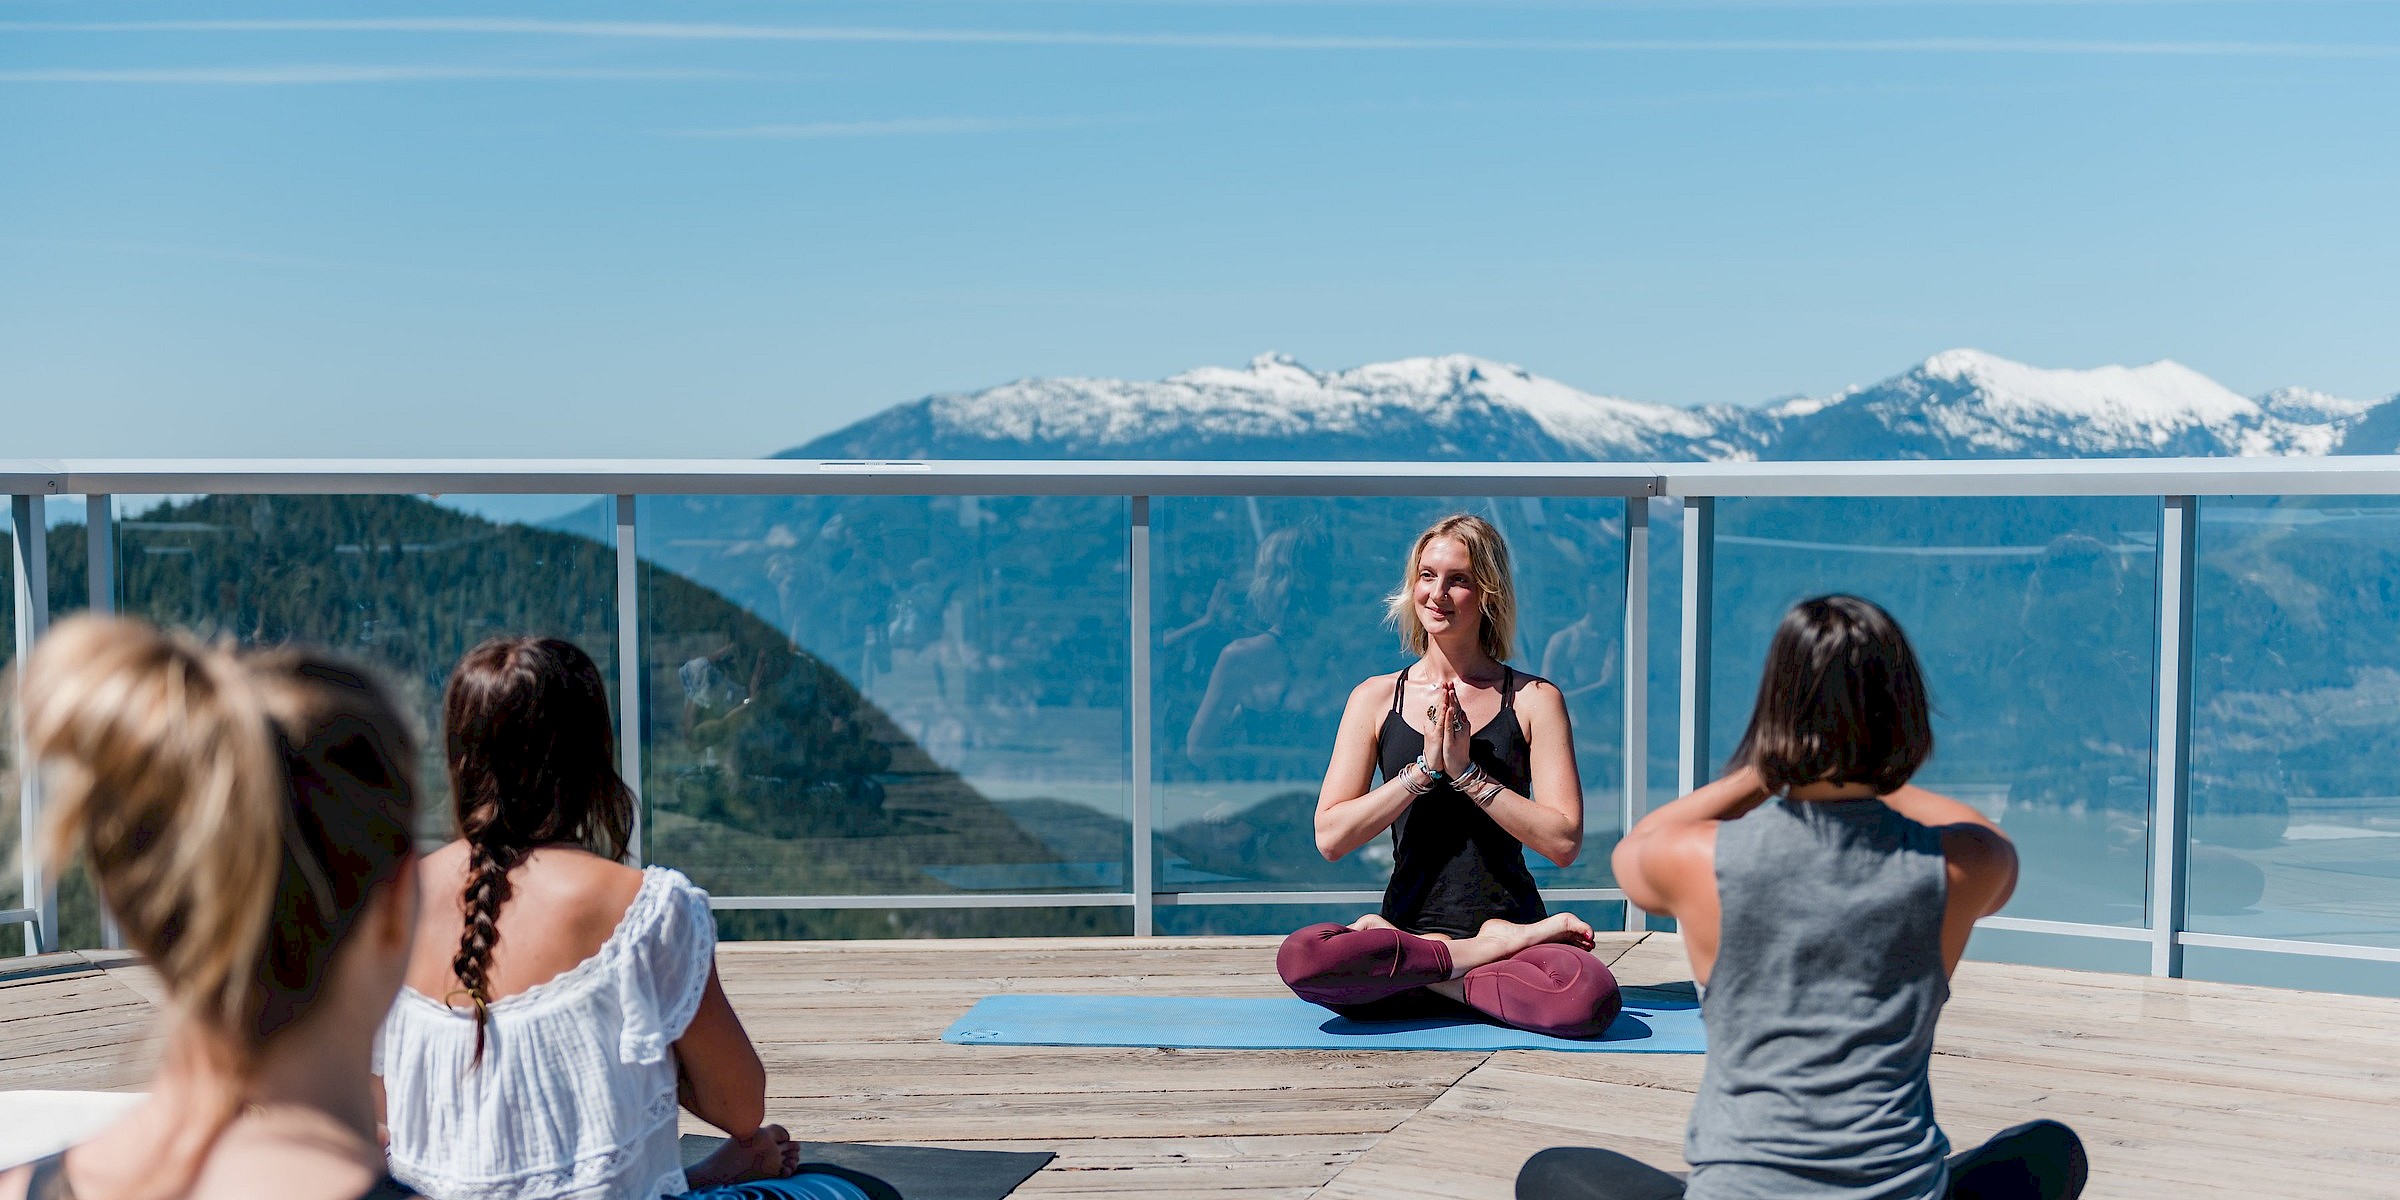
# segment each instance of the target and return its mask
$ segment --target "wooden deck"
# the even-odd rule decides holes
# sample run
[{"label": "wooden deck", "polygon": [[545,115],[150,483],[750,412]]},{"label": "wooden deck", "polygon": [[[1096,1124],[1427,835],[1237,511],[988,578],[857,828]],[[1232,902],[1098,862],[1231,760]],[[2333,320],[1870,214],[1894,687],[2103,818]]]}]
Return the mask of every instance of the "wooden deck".
[{"label": "wooden deck", "polygon": [[[944,1046],[938,1033],[982,994],[1011,991],[1275,996],[1271,940],[1218,938],[727,944],[719,954],[724,979],[770,1068],[770,1113],[804,1138],[1056,1151],[1058,1159],[1019,1190],[1018,1196],[1194,1197],[1471,1200],[1509,1196],[1516,1167],[1534,1150],[1557,1144],[1604,1144],[1673,1168],[1702,1061],[1696,1056],[1500,1053],[1095,1050]],[[1962,1146],[2033,1115],[2064,1119],[2084,1134],[2094,1166],[2092,1197],[2394,1197],[2400,1185],[2400,1001],[1969,963],[1957,977],[1934,1065],[1944,1127]],[[103,955],[0,961],[0,1088],[136,1089],[156,1056],[151,980],[139,965]],[[1599,948],[1626,983],[1661,984],[1689,976],[1672,935],[1612,935]]]}]

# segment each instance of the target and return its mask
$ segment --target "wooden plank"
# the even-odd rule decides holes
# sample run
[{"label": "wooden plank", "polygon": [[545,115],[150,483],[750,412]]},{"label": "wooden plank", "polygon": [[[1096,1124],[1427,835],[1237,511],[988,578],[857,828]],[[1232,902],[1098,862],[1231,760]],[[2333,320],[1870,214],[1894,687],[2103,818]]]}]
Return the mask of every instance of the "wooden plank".
[{"label": "wooden plank", "polygon": [[1373,1143],[1373,1134],[1340,1135],[1264,1135],[1160,1139],[1120,1139],[1023,1144],[1011,1143],[955,1143],[967,1149],[1049,1149],[1059,1157],[1037,1177],[1042,1186],[1021,1189],[1018,1195],[1108,1195],[1172,1193],[1183,1195],[1250,1194],[1261,1190],[1314,1192]]},{"label": "wooden plank", "polygon": [[[2316,995],[1972,963],[1958,974],[1932,1066],[1938,1112],[1955,1146],[1973,1146],[2008,1125],[2043,1116],[2065,1120],[2082,1134],[2094,1164],[2093,1195],[2152,1197],[2284,1195],[2292,1193],[2294,1164],[2306,1162],[2310,1195],[2385,1197],[2400,1174],[2400,1125],[2378,1117],[2400,1093],[2400,1002],[2349,997],[2320,1023]],[[1412,1196],[1507,1197],[1522,1161],[1544,1145],[1603,1145],[1667,1169],[1681,1169],[1681,1133],[1705,1064],[1695,1056],[1499,1053],[1341,1172],[1322,1197]],[[1647,983],[1683,968],[1679,939],[1659,934],[1620,959],[1620,979]]]},{"label": "wooden plank", "polygon": [[772,1042],[760,1046],[770,1076],[770,1096],[795,1098],[958,1094],[964,1090],[993,1094],[1055,1090],[1066,1080],[1079,1092],[1146,1091],[1169,1086],[1218,1092],[1277,1091],[1323,1087],[1446,1088],[1483,1061],[1482,1054],[1282,1051],[1210,1051],[978,1046],[925,1043],[860,1046],[839,1043],[806,1045]]},{"label": "wooden plank", "polygon": [[[1317,1196],[1319,1200],[1513,1200],[1515,1176],[1525,1161],[1541,1149],[1563,1144],[1593,1144],[1538,1120],[1498,1117],[1488,1113],[1427,1110],[1381,1140],[1376,1147],[1345,1168]],[[1646,1162],[1681,1170],[1680,1123],[1670,1136],[1642,1136],[1613,1130],[1606,1140],[1607,1147]],[[1601,1090],[1587,1097],[1598,1102],[1611,1098]],[[1633,1092],[1627,1101],[1650,1099]],[[1583,1085],[1604,1090],[1606,1085]]]},{"label": "wooden plank", "polygon": [[[86,974],[94,968],[82,954],[71,950],[0,959],[0,991],[21,984],[51,979],[64,975]],[[12,935],[20,926],[0,926]]]},{"label": "wooden plank", "polygon": [[1385,1132],[1442,1094],[1443,1087],[1408,1088],[1295,1088],[1277,1092],[1164,1089],[1129,1092],[1013,1092],[996,1094],[908,1095],[869,1094],[867,1103],[858,1097],[776,1098],[769,1103],[770,1114],[802,1138],[845,1141],[915,1141],[932,1138],[1172,1136],[1244,1134]]},{"label": "wooden plank", "polygon": [[1692,974],[1679,937],[1665,934],[1648,934],[1636,945],[1629,947],[1610,962],[1611,970],[1622,986],[1643,986],[1690,981]]},{"label": "wooden plank", "polygon": [[[1020,1192],[1027,1197],[1441,1197],[1507,1197],[1523,1159],[1548,1144],[1602,1144],[1672,1168],[1703,1063],[1697,1056],[1540,1053],[1471,1054],[945,1046],[937,1035],[981,996],[1002,992],[1280,996],[1271,938],[729,943],[719,951],[727,987],[770,1068],[770,1112],[806,1138],[1054,1150],[1060,1157]],[[1945,1126],[1962,1146],[2030,1115],[2060,1116],[2083,1132],[2097,1168],[2093,1195],[2134,1197],[2288,1194],[2298,1161],[2315,1196],[2383,1196],[2400,1173],[2400,1125],[2384,1116],[2400,1090],[2400,1002],[1976,963],[1961,968],[1934,1057],[1936,1098]],[[91,954],[80,964],[0,982],[0,1087],[139,1087],[157,1058],[156,976],[127,956]],[[1678,937],[1605,934],[1597,951],[1629,986],[1689,979]]]},{"label": "wooden plank", "polygon": [[156,1008],[121,980],[78,955],[51,956],[55,965],[71,958],[78,961],[74,968],[20,976],[0,985],[0,1089],[126,1090],[143,1086],[154,1069],[163,1045]]}]

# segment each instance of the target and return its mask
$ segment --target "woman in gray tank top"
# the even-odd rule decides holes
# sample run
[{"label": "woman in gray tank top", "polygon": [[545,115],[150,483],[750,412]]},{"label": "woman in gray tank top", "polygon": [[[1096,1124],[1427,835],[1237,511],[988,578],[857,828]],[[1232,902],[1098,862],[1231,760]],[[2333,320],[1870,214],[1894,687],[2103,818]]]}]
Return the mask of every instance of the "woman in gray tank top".
[{"label": "woman in gray tank top", "polygon": [[2068,1200],[2080,1194],[2088,1168],[2074,1132],[2050,1120],[2020,1126],[1955,1159],[1936,1121],[1927,1071],[1937,1019],[1974,922],[2004,905],[2018,876],[2015,850],[1996,826],[1969,806],[1908,784],[1933,747],[1926,692],[1915,655],[1895,622],[1880,607],[1850,596],[1826,596],[1795,605],[1774,634],[1752,719],[1726,777],[1646,816],[1614,851],[1616,876],[1634,904],[1677,919],[1702,995],[1710,1048],[1686,1138],[1689,1182],[1605,1149],[1551,1149],[1534,1156],[1517,1180],[1520,1200],[1983,1200],[2000,1196]]}]

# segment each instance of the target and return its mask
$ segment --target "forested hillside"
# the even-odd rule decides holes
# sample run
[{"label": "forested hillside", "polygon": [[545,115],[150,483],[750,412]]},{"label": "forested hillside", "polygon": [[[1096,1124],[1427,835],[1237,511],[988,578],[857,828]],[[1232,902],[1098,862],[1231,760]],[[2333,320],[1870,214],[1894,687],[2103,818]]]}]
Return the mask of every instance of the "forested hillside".
[{"label": "forested hillside", "polygon": [[[723,895],[952,891],[923,867],[1053,863],[1057,854],[925,753],[836,671],[715,591],[645,563],[640,579],[648,628],[658,631],[644,675],[652,716],[644,756],[649,855]],[[250,645],[301,640],[370,662],[400,691],[426,731],[438,730],[439,691],[453,661],[477,640],[521,631],[566,637],[591,652],[612,684],[616,677],[614,550],[586,536],[482,520],[411,496],[215,496],[168,504],[119,523],[118,574],[124,610]],[[720,916],[730,935],[833,936],[1101,931],[1123,922],[1113,911],[859,911],[811,913],[739,912]],[[748,695],[728,714],[693,713],[678,677],[689,645],[741,666]],[[54,614],[81,608],[86,592],[84,528],[67,524],[48,531]],[[448,836],[448,802],[438,746],[429,740],[422,761],[428,840]],[[91,938],[89,901],[70,883],[71,940]],[[0,825],[0,858],[13,862],[14,820]]]}]

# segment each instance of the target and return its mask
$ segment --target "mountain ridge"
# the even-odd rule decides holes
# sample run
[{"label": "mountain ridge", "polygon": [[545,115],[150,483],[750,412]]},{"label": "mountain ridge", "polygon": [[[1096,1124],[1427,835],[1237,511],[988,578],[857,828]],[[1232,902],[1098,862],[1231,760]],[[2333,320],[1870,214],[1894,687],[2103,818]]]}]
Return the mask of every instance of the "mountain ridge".
[{"label": "mountain ridge", "polygon": [[777,455],[784,458],[1183,459],[1344,460],[1394,458],[1396,445],[1433,461],[1713,461],[1826,459],[2165,456],[2299,456],[2389,452],[2400,443],[2400,396],[2364,402],[2291,385],[2249,398],[2174,360],[2081,369],[2038,368],[1976,349],[1940,351],[1892,377],[1825,395],[1786,398],[1764,406],[1673,406],[1580,389],[1510,363],[1463,354],[1413,357],[1330,371],[1313,370],[1287,354],[1261,353],[1243,367],[1202,366],[1156,381],[1042,376],[905,402]]}]

